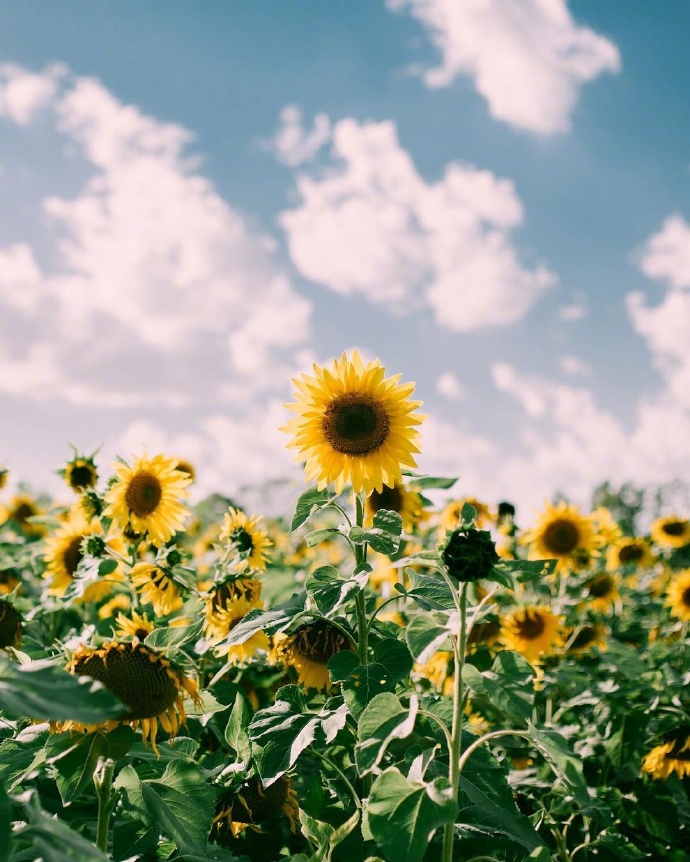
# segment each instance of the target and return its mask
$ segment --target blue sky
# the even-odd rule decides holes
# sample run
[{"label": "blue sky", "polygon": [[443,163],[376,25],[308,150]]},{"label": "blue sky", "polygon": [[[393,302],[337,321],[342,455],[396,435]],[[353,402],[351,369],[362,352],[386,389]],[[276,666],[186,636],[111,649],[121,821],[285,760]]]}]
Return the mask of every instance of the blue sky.
[{"label": "blue sky", "polygon": [[690,8],[681,0],[650,9],[644,0],[608,3],[558,0],[378,0],[367,3],[270,0],[250,3],[74,2],[59,5],[29,1],[0,8],[0,460],[36,488],[60,489],[52,472],[68,458],[70,441],[86,452],[102,444],[101,461],[161,449],[198,465],[199,492],[235,492],[248,483],[297,474],[279,431],[292,377],[355,346],[416,383],[426,411],[421,467],[460,476],[459,494],[518,500],[531,514],[557,489],[584,503],[597,481],[659,483],[686,478],[690,444],[690,255],[688,56],[686,46]]}]

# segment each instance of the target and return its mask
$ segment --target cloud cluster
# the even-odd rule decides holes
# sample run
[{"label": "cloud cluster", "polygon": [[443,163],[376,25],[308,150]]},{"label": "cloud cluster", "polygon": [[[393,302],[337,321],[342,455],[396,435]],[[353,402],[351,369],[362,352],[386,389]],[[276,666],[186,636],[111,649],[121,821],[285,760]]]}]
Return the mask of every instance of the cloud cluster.
[{"label": "cloud cluster", "polygon": [[617,72],[620,66],[619,52],[611,41],[574,21],[564,0],[461,0],[387,0],[388,8],[407,11],[423,24],[441,57],[441,65],[424,71],[424,80],[429,87],[446,87],[459,75],[471,75],[477,90],[486,100],[492,116],[517,128],[544,135],[568,130],[580,86],[604,72]]},{"label": "cloud cluster", "polygon": [[400,312],[430,309],[438,323],[461,333],[484,327],[510,325],[521,319],[555,280],[555,276],[543,264],[531,268],[522,263],[512,240],[512,231],[522,224],[523,209],[512,182],[475,167],[454,162],[447,165],[440,180],[429,184],[420,176],[408,152],[399,143],[395,124],[390,121],[361,123],[347,118],[333,125],[330,159],[324,169],[300,173],[297,178],[299,205],[280,214],[293,263],[303,276],[345,296],[358,294]]}]

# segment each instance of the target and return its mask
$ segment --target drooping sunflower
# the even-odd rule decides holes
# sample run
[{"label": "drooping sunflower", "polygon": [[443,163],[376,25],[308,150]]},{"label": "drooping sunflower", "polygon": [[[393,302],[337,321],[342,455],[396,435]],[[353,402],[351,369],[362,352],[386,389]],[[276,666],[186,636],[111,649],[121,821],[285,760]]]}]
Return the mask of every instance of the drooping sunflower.
[{"label": "drooping sunflower", "polygon": [[673,516],[658,519],[651,525],[651,538],[658,545],[663,548],[679,548],[690,544],[690,520]]},{"label": "drooping sunflower", "polygon": [[220,583],[214,584],[205,597],[205,607],[204,630],[208,636],[214,639],[220,639],[226,637],[229,632],[229,621],[237,619],[236,608],[240,608],[242,616],[253,608],[259,608],[263,606],[261,598],[262,584],[257,578],[236,577],[227,579]]},{"label": "drooping sunflower", "polygon": [[142,603],[149,603],[153,606],[154,612],[157,616],[164,616],[172,613],[182,607],[183,599],[176,584],[170,575],[163,567],[147,562],[139,562],[131,569],[130,578],[140,594]]},{"label": "drooping sunflower", "polygon": [[274,656],[276,660],[294,668],[298,674],[298,680],[306,690],[312,689],[324,691],[330,688],[331,684],[327,663],[338,652],[352,649],[351,643],[340,630],[324,619],[300,625],[293,633],[287,635],[282,633],[274,638]]},{"label": "drooping sunflower", "polygon": [[495,522],[496,518],[488,505],[473,497],[467,497],[462,499],[450,501],[441,512],[440,519],[441,526],[445,531],[450,532],[456,529],[459,525],[459,521],[463,506],[467,504],[471,505],[477,513],[475,521],[475,526],[479,528],[489,526]]},{"label": "drooping sunflower", "polygon": [[374,490],[367,496],[365,504],[365,526],[370,526],[373,522],[374,515],[380,510],[388,510],[396,512],[402,517],[403,529],[410,533],[425,515],[420,494],[408,489],[401,483],[392,486],[384,485],[381,491]]},{"label": "drooping sunflower", "polygon": [[261,517],[254,515],[249,517],[242,511],[229,506],[228,512],[224,516],[218,540],[227,544],[238,559],[236,570],[241,571],[248,569],[256,571],[264,571],[270,556],[268,550],[273,544],[266,532],[259,527]]},{"label": "drooping sunflower", "polygon": [[671,609],[671,614],[682,621],[690,621],[690,570],[684,570],[673,577],[667,588],[667,596],[665,604]]},{"label": "drooping sunflower", "polygon": [[[247,665],[258,651],[268,652],[270,646],[268,636],[262,631],[258,631],[242,643],[229,645],[221,642],[214,647],[214,654],[219,657],[225,657],[228,663],[236,665]],[[223,634],[219,635],[220,639],[226,637],[244,618],[253,607],[245,601],[241,600],[233,603],[225,610],[216,612],[214,619],[214,631],[216,635],[222,628]]]},{"label": "drooping sunflower", "polygon": [[160,454],[150,458],[145,455],[135,459],[131,467],[125,463],[115,464],[116,480],[106,494],[105,499],[108,505],[103,514],[116,520],[123,530],[128,529],[137,534],[147,534],[149,541],[156,546],[161,546],[170,539],[175,532],[181,529],[188,512],[182,501],[187,495],[186,487],[191,483],[191,478],[186,474],[177,470],[177,460]]},{"label": "drooping sunflower", "polygon": [[548,656],[563,645],[562,618],[552,613],[547,606],[530,605],[513,611],[502,618],[501,633],[501,640],[506,648],[522,654],[529,662],[536,663]]},{"label": "drooping sunflower", "polygon": [[609,546],[606,555],[606,565],[609,570],[616,570],[622,568],[642,569],[650,567],[654,560],[649,543],[643,538],[630,538],[626,537]]},{"label": "drooping sunflower", "polygon": [[[88,676],[103,683],[128,709],[121,717],[106,723],[109,729],[120,723],[128,724],[135,728],[141,726],[143,742],[149,742],[155,751],[159,723],[172,739],[186,721],[183,698],[186,692],[196,704],[201,702],[197,683],[171,664],[170,660],[159,652],[136,641],[128,642],[113,641],[98,649],[80,646],[66,667],[73,675]],[[78,725],[67,721],[62,729],[69,729]]]},{"label": "drooping sunflower", "polygon": [[74,458],[66,464],[64,468],[58,471],[70,488],[76,492],[82,493],[96,486],[98,479],[98,473],[94,462],[93,457],[87,457],[75,454]]},{"label": "drooping sunflower", "polygon": [[392,487],[402,482],[402,467],[417,467],[413,456],[419,452],[417,427],[425,418],[415,412],[422,402],[409,400],[415,383],[399,385],[400,375],[385,378],[385,369],[378,359],[364,364],[358,352],[354,351],[350,358],[344,353],[329,369],[313,365],[314,374],[294,379],[296,402],[286,406],[298,415],[280,429],[294,436],[287,446],[297,450],[296,460],[305,461],[306,481],[316,481],[320,490],[333,483],[337,494],[350,482],[355,493],[382,492],[384,484]]},{"label": "drooping sunflower", "polygon": [[248,827],[257,832],[261,832],[261,825],[280,816],[287,816],[291,831],[295,832],[299,822],[299,807],[297,795],[293,788],[291,779],[286,773],[266,788],[258,777],[249,778],[240,787],[221,796],[216,806],[216,814],[213,821],[213,834],[220,839],[228,834],[235,838]]},{"label": "drooping sunflower", "polygon": [[642,771],[651,774],[654,779],[668,779],[674,771],[680,779],[690,775],[690,727],[682,727],[664,735],[662,744],[656,746],[643,758]]},{"label": "drooping sunflower", "polygon": [[606,612],[611,609],[616,602],[620,600],[619,583],[618,579],[614,574],[607,572],[601,572],[586,581],[585,585],[585,594],[591,609]]},{"label": "drooping sunflower", "polygon": [[4,599],[0,599],[0,648],[17,647],[21,646],[22,636],[22,616],[10,602]]},{"label": "drooping sunflower", "polygon": [[531,559],[557,559],[559,569],[565,568],[578,552],[592,553],[599,544],[596,537],[591,517],[582,515],[577,507],[561,501],[555,506],[548,503],[546,509],[533,529],[525,532],[520,538],[520,544],[529,545],[529,555]]}]

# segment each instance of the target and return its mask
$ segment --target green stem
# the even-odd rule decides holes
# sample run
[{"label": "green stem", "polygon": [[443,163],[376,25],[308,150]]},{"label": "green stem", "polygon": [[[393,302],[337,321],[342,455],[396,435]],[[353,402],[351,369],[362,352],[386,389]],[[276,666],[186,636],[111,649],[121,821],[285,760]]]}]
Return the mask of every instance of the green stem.
[{"label": "green stem", "polygon": [[362,804],[360,799],[353,786],[343,771],[333,762],[313,748],[309,748],[309,753],[310,753],[318,758],[333,769],[340,777],[352,796],[357,808],[361,810]]},{"label": "green stem", "polygon": [[98,814],[96,844],[98,848],[107,855],[108,849],[109,828],[110,818],[118,796],[112,792],[112,785],[115,766],[115,762],[109,759],[99,763],[94,774],[94,780],[98,801]]},{"label": "green stem", "polygon": [[[358,627],[358,648],[360,663],[365,667],[368,663],[368,638],[369,630],[366,609],[366,596],[364,591],[360,591],[356,598],[356,607]],[[356,526],[363,527],[364,515],[364,494],[355,494]],[[367,544],[354,545],[356,570],[366,563],[367,553]]]},{"label": "green stem", "polygon": [[452,739],[445,723],[440,717],[429,711],[420,709],[418,714],[434,721],[442,730],[446,741],[449,758],[452,754]]},{"label": "green stem", "polygon": [[507,730],[493,731],[482,736],[470,745],[463,753],[459,760],[459,773],[461,773],[467,761],[472,754],[488,740],[508,736],[517,736],[529,739],[530,735],[527,731],[513,730]]}]

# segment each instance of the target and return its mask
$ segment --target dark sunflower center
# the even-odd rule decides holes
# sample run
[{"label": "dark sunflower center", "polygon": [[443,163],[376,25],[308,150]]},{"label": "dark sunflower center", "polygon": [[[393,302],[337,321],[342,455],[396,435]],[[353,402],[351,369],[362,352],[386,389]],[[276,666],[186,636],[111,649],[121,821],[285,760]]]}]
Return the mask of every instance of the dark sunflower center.
[{"label": "dark sunflower center", "polygon": [[662,529],[663,532],[670,536],[682,536],[686,530],[687,521],[683,520],[668,520],[663,524]]},{"label": "dark sunflower center", "polygon": [[325,665],[331,657],[340,651],[351,648],[349,643],[339,631],[326,623],[317,622],[300,627],[295,633],[295,644],[298,651],[310,660],[316,663]]},{"label": "dark sunflower center", "polygon": [[686,608],[690,608],[690,587],[689,587],[683,591],[681,598],[681,602]]},{"label": "dark sunflower center", "polygon": [[673,747],[666,757],[685,761],[690,760],[690,749],[683,751],[690,738],[690,731],[687,729],[680,729],[667,734],[665,741],[673,743]]},{"label": "dark sunflower center", "polygon": [[369,497],[368,501],[368,505],[372,512],[376,512],[383,509],[400,513],[403,506],[403,495],[399,487],[391,487],[384,485],[381,492],[374,490]]},{"label": "dark sunflower center", "polygon": [[579,531],[577,525],[570,520],[563,518],[558,518],[549,523],[545,529],[543,535],[543,543],[548,551],[559,554],[568,554],[577,547],[580,537]]},{"label": "dark sunflower center", "polygon": [[614,584],[613,579],[608,575],[603,574],[594,578],[589,582],[588,587],[589,595],[594,598],[605,598],[612,592]]},{"label": "dark sunflower center", "polygon": [[338,452],[351,456],[362,456],[374,453],[384,444],[388,436],[390,427],[389,417],[381,403],[368,395],[359,393],[346,393],[333,401],[326,409],[322,421],[322,429],[327,442]]},{"label": "dark sunflower center", "polygon": [[524,620],[519,621],[517,625],[519,636],[526,640],[535,640],[543,634],[545,627],[545,623],[542,617],[538,614],[530,615],[526,612]]},{"label": "dark sunflower center", "polygon": [[582,649],[588,647],[596,641],[597,637],[597,629],[593,626],[584,626],[576,636],[571,644],[571,649]]},{"label": "dark sunflower center", "polygon": [[148,517],[157,509],[162,497],[162,488],[159,479],[153,474],[146,472],[139,472],[132,477],[126,492],[125,499],[126,505],[133,514],[140,518]]},{"label": "dark sunflower center", "polygon": [[624,564],[631,562],[637,562],[643,558],[644,550],[640,545],[634,544],[630,544],[620,548],[618,553],[619,561]]},{"label": "dark sunflower center", "polygon": [[282,776],[267,788],[263,786],[259,779],[255,778],[249,780],[240,788],[233,807],[233,819],[239,822],[260,823],[280,815],[287,800],[290,787],[289,779]]},{"label": "dark sunflower center", "polygon": [[83,554],[81,549],[83,536],[75,536],[66,547],[63,553],[62,560],[64,567],[70,576],[74,576],[79,564],[83,558]]},{"label": "dark sunflower center", "polygon": [[80,490],[91,487],[95,484],[95,469],[90,465],[77,465],[72,467],[69,474],[69,485],[76,490]]},{"label": "dark sunflower center", "polygon": [[232,542],[235,546],[240,554],[248,554],[252,552],[254,548],[254,545],[252,536],[248,531],[241,527],[232,532],[231,537]]},{"label": "dark sunflower center", "polygon": [[166,712],[174,704],[177,697],[177,684],[158,655],[140,644],[126,643],[117,645],[109,645],[91,655],[81,657],[72,668],[75,674],[89,676],[102,682],[130,710],[121,718],[131,720],[150,718]]},{"label": "dark sunflower center", "polygon": [[18,505],[14,510],[12,514],[13,519],[19,523],[22,524],[30,517],[36,514],[36,511],[31,504],[24,502]]},{"label": "dark sunflower center", "polygon": [[500,632],[501,626],[499,620],[483,622],[473,625],[467,640],[468,644],[472,644],[487,643],[498,636]]}]

